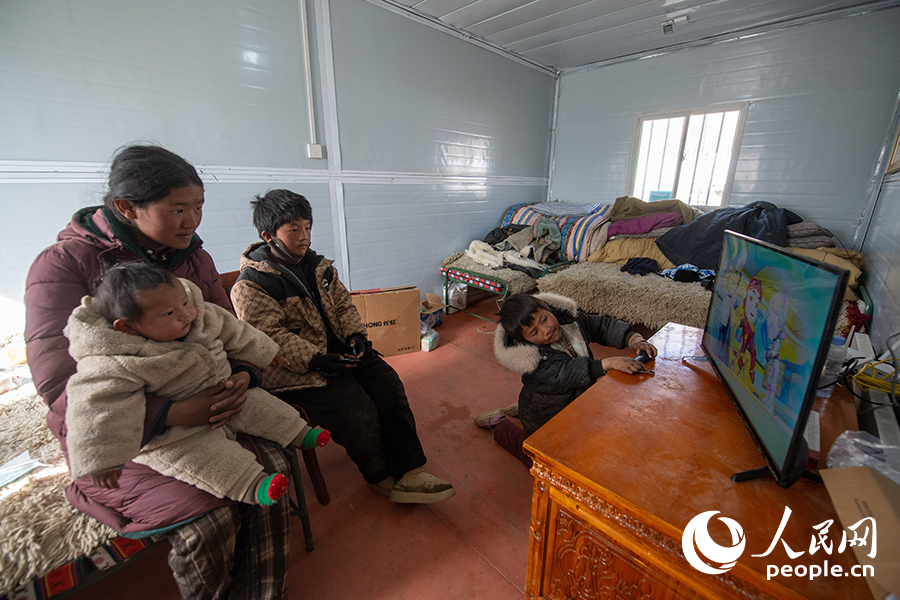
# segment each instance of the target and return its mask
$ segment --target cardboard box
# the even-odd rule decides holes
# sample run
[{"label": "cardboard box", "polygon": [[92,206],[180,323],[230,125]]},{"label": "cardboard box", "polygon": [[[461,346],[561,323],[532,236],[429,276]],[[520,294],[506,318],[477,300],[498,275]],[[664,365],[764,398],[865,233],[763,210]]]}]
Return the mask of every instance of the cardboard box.
[{"label": "cardboard box", "polygon": [[426,327],[434,328],[442,323],[445,306],[441,301],[440,296],[434,294],[426,293],[426,301],[421,304],[420,322],[425,323]]},{"label": "cardboard box", "polygon": [[[866,546],[854,545],[852,549],[859,565],[874,565],[874,576],[866,576],[866,580],[875,600],[883,600],[889,593],[900,594],[900,485],[884,475],[866,466],[822,469],[820,473],[842,525],[845,529],[857,523],[862,519],[871,518],[875,521],[874,531]],[[873,539],[877,532],[876,556],[870,557]]]},{"label": "cardboard box", "polygon": [[404,286],[351,292],[351,298],[358,311],[367,330],[367,336],[376,350],[385,356],[392,356],[420,350],[420,290],[415,286]]}]

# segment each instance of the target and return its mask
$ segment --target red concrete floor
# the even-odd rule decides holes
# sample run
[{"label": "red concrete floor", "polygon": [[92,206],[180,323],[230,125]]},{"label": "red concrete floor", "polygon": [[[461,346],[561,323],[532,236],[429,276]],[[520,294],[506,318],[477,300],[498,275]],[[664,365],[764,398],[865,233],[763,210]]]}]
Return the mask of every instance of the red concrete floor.
[{"label": "red concrete floor", "polygon": [[[332,443],[317,452],[332,500],[328,506],[319,506],[303,466],[305,490],[316,549],[307,553],[299,520],[292,520],[290,598],[323,600],[370,599],[520,599],[524,597],[531,508],[532,478],[523,465],[493,442],[490,432],[476,427],[471,417],[483,411],[512,404],[517,397],[521,385],[519,376],[500,367],[494,359],[492,346],[495,323],[459,311],[446,317],[437,330],[442,340],[432,352],[416,352],[387,359],[404,381],[428,461],[427,470],[455,484],[456,496],[433,505],[399,505],[372,493],[342,448]],[[166,562],[167,547],[162,547],[72,596],[76,600],[116,598],[167,600],[179,597]],[[471,312],[496,319],[497,296],[489,295],[469,305]],[[594,346],[595,357],[617,353]]]},{"label": "red concrete floor", "polygon": [[[319,506],[301,461],[315,547],[312,552],[306,552],[300,521],[292,519],[290,599],[397,599],[464,598],[520,599],[524,596],[532,479],[525,467],[493,442],[490,432],[474,427],[472,415],[515,402],[520,386],[519,377],[499,366],[492,357],[494,323],[457,311],[436,328],[442,339],[432,352],[416,352],[387,359],[404,381],[428,461],[427,470],[454,483],[456,496],[434,505],[399,505],[371,492],[342,448],[333,443],[316,451],[332,498],[329,506]],[[68,597],[77,600],[116,598],[167,600],[180,598],[166,562],[168,547],[164,546]],[[498,309],[494,295],[472,304],[471,311],[493,318]]]}]

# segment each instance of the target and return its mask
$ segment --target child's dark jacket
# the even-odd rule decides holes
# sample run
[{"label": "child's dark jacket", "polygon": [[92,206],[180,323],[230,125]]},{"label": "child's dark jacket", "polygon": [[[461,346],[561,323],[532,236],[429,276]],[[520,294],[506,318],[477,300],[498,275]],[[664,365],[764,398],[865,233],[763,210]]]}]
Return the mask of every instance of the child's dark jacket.
[{"label": "child's dark jacket", "polygon": [[572,356],[560,345],[539,345],[517,342],[507,335],[503,327],[498,327],[494,340],[495,356],[504,367],[522,374],[523,387],[519,396],[519,417],[527,433],[533,433],[593,384],[604,372],[594,360],[589,346],[591,342],[622,349],[633,335],[631,324],[606,316],[591,315],[578,310],[574,300],[557,294],[544,293],[535,295],[549,304],[560,325],[562,332],[575,350],[576,356]]}]

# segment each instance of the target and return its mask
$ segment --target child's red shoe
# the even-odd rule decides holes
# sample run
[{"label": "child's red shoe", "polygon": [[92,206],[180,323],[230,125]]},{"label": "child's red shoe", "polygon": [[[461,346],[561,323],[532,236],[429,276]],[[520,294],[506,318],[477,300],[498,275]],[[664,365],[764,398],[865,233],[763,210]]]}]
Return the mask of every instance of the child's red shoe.
[{"label": "child's red shoe", "polygon": [[257,494],[257,499],[260,505],[267,506],[275,504],[284,494],[287,489],[289,481],[286,476],[277,473],[268,476],[260,483]]},{"label": "child's red shoe", "polygon": [[303,449],[308,449],[316,447],[316,446],[321,447],[325,446],[330,440],[330,432],[324,429],[314,428],[307,432],[302,442],[301,447]]}]

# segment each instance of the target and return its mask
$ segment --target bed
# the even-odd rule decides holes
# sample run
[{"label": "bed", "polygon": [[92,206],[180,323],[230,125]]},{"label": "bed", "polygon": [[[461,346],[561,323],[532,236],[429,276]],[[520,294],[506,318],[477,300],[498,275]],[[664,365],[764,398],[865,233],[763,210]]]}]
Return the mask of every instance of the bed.
[{"label": "bed", "polygon": [[544,264],[536,275],[503,266],[490,266],[474,259],[468,251],[455,252],[442,261],[440,271],[444,278],[444,303],[451,304],[448,294],[450,286],[455,282],[505,297],[511,294],[535,291],[538,280],[549,274],[557,272],[586,259],[596,247],[595,235],[606,221],[606,215],[612,205],[602,204],[574,207],[560,203],[516,204],[508,209],[500,219],[500,229],[511,226],[532,227],[542,218],[548,218],[556,224],[560,234],[559,261],[552,264]]},{"label": "bed", "polygon": [[[441,267],[446,290],[451,281],[488,290],[505,298],[508,294],[533,291],[558,293],[575,299],[581,309],[591,313],[607,315],[656,330],[671,322],[702,328],[705,324],[711,295],[706,280],[684,281],[654,273],[640,275],[624,270],[631,259],[653,259],[659,271],[670,273],[684,266],[682,262],[669,260],[670,256],[682,256],[682,249],[692,245],[717,251],[721,243],[720,225],[765,239],[767,235],[796,252],[831,262],[851,271],[851,282],[854,288],[861,273],[862,257],[859,253],[836,249],[830,232],[772,204],[761,202],[739,207],[726,207],[704,213],[677,200],[648,203],[625,196],[610,204],[573,208],[587,212],[579,216],[554,216],[562,234],[561,252],[566,260],[562,268],[548,269],[537,277],[529,277],[516,271],[493,268],[477,263],[464,253],[458,252],[446,258]],[[501,216],[500,225],[531,224],[555,209],[561,212],[571,210],[562,203],[515,204]],[[855,300],[851,289],[847,300]],[[703,265],[700,272],[714,267]],[[703,260],[712,261],[712,256],[705,256]],[[683,236],[686,230],[689,236],[686,242]],[[660,245],[671,238],[675,241]]]}]

